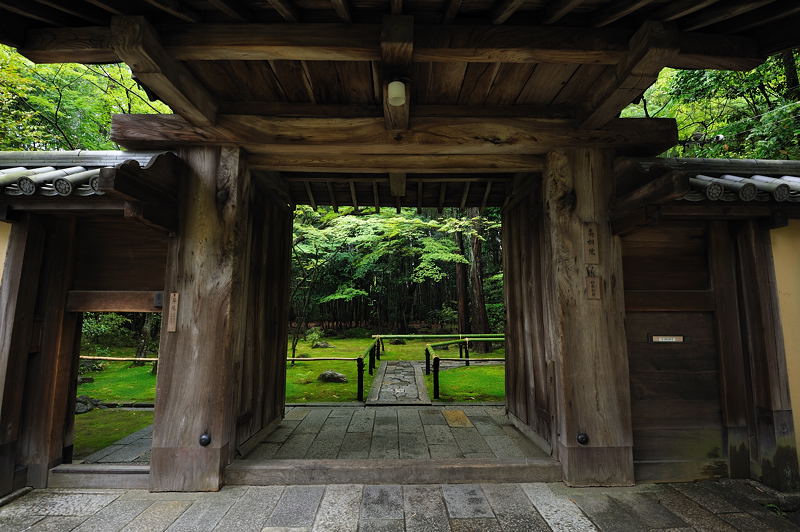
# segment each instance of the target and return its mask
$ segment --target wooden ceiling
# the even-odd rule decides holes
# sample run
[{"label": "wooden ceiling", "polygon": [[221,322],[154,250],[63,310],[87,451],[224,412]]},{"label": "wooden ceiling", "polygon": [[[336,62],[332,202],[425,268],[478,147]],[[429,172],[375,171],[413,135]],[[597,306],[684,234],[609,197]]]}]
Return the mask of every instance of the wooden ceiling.
[{"label": "wooden ceiling", "polygon": [[[588,145],[614,149],[624,155],[655,155],[676,143],[675,123],[668,120],[625,120],[617,118],[622,109],[641,95],[663,67],[749,69],[759,64],[769,53],[799,43],[800,2],[776,0],[265,0],[0,0],[0,39],[37,62],[126,62],[152,95],[168,103],[179,116],[118,116],[113,123],[113,137],[125,147],[154,149],[199,144],[239,144],[249,152],[251,166],[260,171],[309,176],[307,181],[289,187],[326,195],[329,187],[318,179],[319,173],[373,176],[378,186],[388,186],[390,173],[443,178],[480,174],[498,184],[485,203],[480,193],[467,193],[467,205],[494,204],[510,174],[541,171],[543,154],[554,149]],[[386,85],[394,79],[407,83],[407,103],[399,108],[386,105]],[[456,192],[445,192],[444,204],[461,205],[465,180]],[[346,183],[340,194],[343,205],[353,196]],[[429,206],[441,206],[440,194],[430,193]],[[410,192],[404,204],[418,204]]]}]

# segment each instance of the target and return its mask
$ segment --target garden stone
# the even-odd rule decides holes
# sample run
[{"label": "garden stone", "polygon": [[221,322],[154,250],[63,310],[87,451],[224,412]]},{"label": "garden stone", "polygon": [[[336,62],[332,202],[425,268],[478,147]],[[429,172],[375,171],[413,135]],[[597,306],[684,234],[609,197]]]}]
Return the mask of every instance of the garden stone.
[{"label": "garden stone", "polygon": [[398,339],[393,339],[390,341],[390,345],[406,345],[406,341],[403,339]]},{"label": "garden stone", "polygon": [[91,383],[95,382],[93,377],[89,377],[79,376],[78,379],[78,385]]},{"label": "garden stone", "polygon": [[318,376],[318,380],[325,382],[345,383],[349,381],[345,375],[331,370],[327,370]]},{"label": "garden stone", "polygon": [[323,341],[318,341],[320,342],[316,342],[312,345],[312,349],[325,348],[334,348],[335,346],[327,342]]}]

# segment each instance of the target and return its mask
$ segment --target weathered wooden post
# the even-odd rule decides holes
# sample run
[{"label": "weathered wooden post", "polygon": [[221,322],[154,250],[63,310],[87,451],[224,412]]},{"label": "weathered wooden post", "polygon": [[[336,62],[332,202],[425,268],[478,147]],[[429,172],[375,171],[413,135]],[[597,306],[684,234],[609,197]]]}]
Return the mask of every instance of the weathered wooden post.
[{"label": "weathered wooden post", "polygon": [[179,196],[180,229],[169,245],[165,292],[165,320],[161,336],[159,373],[149,488],[154,491],[211,491],[219,489],[222,483],[223,468],[229,463],[235,448],[235,390],[237,386],[235,364],[239,336],[244,332],[239,290],[244,264],[243,226],[248,214],[249,183],[243,170],[238,148],[190,148],[180,154],[190,169]]},{"label": "weathered wooden post", "polygon": [[433,391],[434,399],[439,399],[440,394],[439,390],[440,386],[439,378],[440,366],[440,360],[438,356],[435,356],[433,360]]},{"label": "weathered wooden post", "polygon": [[613,153],[598,149],[583,148],[548,153],[543,182],[544,219],[544,246],[541,256],[543,268],[545,349],[554,364],[558,435],[555,453],[562,463],[565,481],[571,485],[629,485],[634,484],[629,373],[624,321],[624,299],[620,239],[612,235],[608,221],[608,210],[614,192]]},{"label": "weathered wooden post", "polygon": [[357,358],[357,401],[364,401],[364,363],[363,356]]}]

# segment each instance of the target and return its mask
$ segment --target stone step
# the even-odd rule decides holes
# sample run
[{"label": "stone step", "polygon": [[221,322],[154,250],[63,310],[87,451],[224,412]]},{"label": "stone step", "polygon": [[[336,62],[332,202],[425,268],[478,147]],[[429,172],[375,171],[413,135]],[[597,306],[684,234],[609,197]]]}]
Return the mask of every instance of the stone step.
[{"label": "stone step", "polygon": [[149,465],[107,464],[63,464],[50,469],[48,480],[48,488],[98,488],[109,489],[113,488],[126,489],[147,489],[149,485]]},{"label": "stone step", "polygon": [[290,485],[337,484],[377,484],[384,483],[409,484],[525,482],[556,482],[562,480],[561,464],[551,458],[523,458],[519,459],[452,459],[446,460],[414,459],[292,460],[238,460],[225,469],[225,483],[233,485]]}]

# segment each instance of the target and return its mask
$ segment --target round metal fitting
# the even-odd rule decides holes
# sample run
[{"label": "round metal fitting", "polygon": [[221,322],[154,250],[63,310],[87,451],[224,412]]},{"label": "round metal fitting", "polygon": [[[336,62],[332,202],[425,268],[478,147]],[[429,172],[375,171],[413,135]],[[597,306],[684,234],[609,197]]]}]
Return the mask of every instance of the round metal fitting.
[{"label": "round metal fitting", "polygon": [[589,443],[589,436],[585,433],[579,433],[576,438],[577,442],[581,445],[585,445]]},{"label": "round metal fitting", "polygon": [[199,444],[204,447],[209,445],[211,442],[211,437],[209,434],[205,433],[200,436],[199,440]]}]

